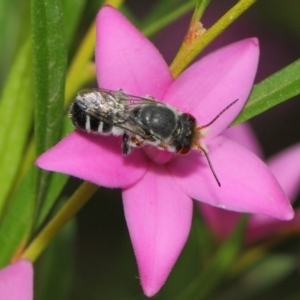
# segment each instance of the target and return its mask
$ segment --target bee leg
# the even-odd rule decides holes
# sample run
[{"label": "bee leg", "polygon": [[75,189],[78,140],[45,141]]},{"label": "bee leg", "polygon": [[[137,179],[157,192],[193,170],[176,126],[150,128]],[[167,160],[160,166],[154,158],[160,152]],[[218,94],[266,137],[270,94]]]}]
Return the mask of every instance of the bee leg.
[{"label": "bee leg", "polygon": [[139,147],[143,145],[142,141],[138,140],[139,139],[134,136],[131,136],[130,141],[131,145],[134,147]]},{"label": "bee leg", "polygon": [[131,148],[129,142],[129,136],[125,133],[123,136],[123,140],[122,147],[123,155],[127,155],[130,154],[131,150]]}]

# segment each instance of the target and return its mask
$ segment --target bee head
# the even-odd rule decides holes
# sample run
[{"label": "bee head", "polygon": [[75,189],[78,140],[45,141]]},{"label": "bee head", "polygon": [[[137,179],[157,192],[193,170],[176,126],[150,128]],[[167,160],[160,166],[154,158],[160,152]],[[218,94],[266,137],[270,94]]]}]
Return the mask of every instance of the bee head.
[{"label": "bee head", "polygon": [[176,131],[174,132],[172,145],[175,149],[176,152],[181,154],[185,154],[189,152],[192,146],[195,137],[194,137],[197,132],[196,127],[196,120],[191,114],[185,113],[178,115],[178,121]]}]

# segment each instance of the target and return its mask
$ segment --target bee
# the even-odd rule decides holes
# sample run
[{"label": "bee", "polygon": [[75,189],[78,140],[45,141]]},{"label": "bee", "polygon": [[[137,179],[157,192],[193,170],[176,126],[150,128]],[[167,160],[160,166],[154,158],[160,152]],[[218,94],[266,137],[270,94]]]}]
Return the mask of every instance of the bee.
[{"label": "bee", "polygon": [[200,142],[201,130],[209,126],[214,122],[229,108],[239,100],[235,100],[226,107],[211,121],[205,125],[199,126],[196,121],[195,117],[188,113],[184,113],[173,107],[165,103],[158,101],[152,97],[140,97],[127,94],[121,90],[115,91],[94,88],[92,89],[84,89],[78,93],[71,107],[70,113],[72,121],[75,127],[85,132],[103,135],[108,135],[123,136],[122,150],[124,156],[130,154],[132,148],[149,145],[164,150],[180,154],[186,154],[192,149],[198,149],[205,155],[211,170],[219,186],[221,186],[220,182],[214,170],[206,149]]}]

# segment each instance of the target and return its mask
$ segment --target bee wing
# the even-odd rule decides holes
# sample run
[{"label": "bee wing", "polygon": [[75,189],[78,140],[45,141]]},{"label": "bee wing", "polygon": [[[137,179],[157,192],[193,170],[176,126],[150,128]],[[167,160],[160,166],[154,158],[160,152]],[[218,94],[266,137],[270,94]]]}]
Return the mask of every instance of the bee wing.
[{"label": "bee wing", "polygon": [[112,125],[113,126],[120,128],[133,135],[137,135],[144,139],[153,141],[158,138],[151,134],[148,130],[138,119],[134,117],[133,110],[147,105],[167,105],[156,100],[152,97],[140,97],[127,94],[121,90],[117,91],[113,91],[100,88],[94,88],[92,89],[85,89],[80,92],[80,96],[91,95],[91,98],[98,93],[102,96],[99,98],[95,97],[95,99],[91,100],[92,104],[81,103],[87,113],[98,120]]},{"label": "bee wing", "polygon": [[137,120],[130,116],[129,116],[124,124],[124,126],[118,126],[120,127],[126,130],[126,131],[139,136],[145,140],[149,140],[154,141],[153,134],[150,134],[150,133],[144,125]]},{"label": "bee wing", "polygon": [[[145,105],[155,105],[159,104],[162,105],[166,105],[150,96],[146,97],[140,97],[131,95],[126,93],[121,90],[117,91],[113,91],[102,89],[97,89],[102,93],[106,94],[110,94],[113,98],[118,99],[118,102],[125,107],[124,113],[119,117],[115,116],[114,125],[134,134],[139,136],[147,140],[154,140],[153,134],[150,134],[148,130],[139,120],[134,117],[131,113],[135,108],[141,107]],[[156,139],[159,137],[155,137]]]},{"label": "bee wing", "polygon": [[113,92],[115,97],[118,98],[119,102],[125,106],[130,110],[136,108],[134,107],[139,107],[145,105],[153,104],[154,105],[158,104],[165,105],[165,104],[155,99],[151,96],[145,97],[140,97],[127,94],[122,91],[116,91],[118,92]]}]

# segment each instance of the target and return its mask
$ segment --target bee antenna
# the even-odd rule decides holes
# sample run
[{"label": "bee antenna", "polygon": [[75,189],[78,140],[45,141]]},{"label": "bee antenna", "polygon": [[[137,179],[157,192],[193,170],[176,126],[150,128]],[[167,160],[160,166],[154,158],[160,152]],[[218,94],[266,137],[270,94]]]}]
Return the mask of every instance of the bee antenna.
[{"label": "bee antenna", "polygon": [[211,170],[215,179],[216,180],[218,185],[219,185],[220,188],[221,186],[221,184],[219,180],[213,167],[210,159],[208,154],[204,148],[202,147],[197,143],[195,143],[195,146],[202,151],[205,156]]},{"label": "bee antenna", "polygon": [[209,126],[213,123],[227,110],[239,100],[240,99],[236,99],[227,106],[220,112],[219,113],[214,119],[207,124],[205,125],[203,125],[199,127],[197,127],[197,130],[200,130]]}]

